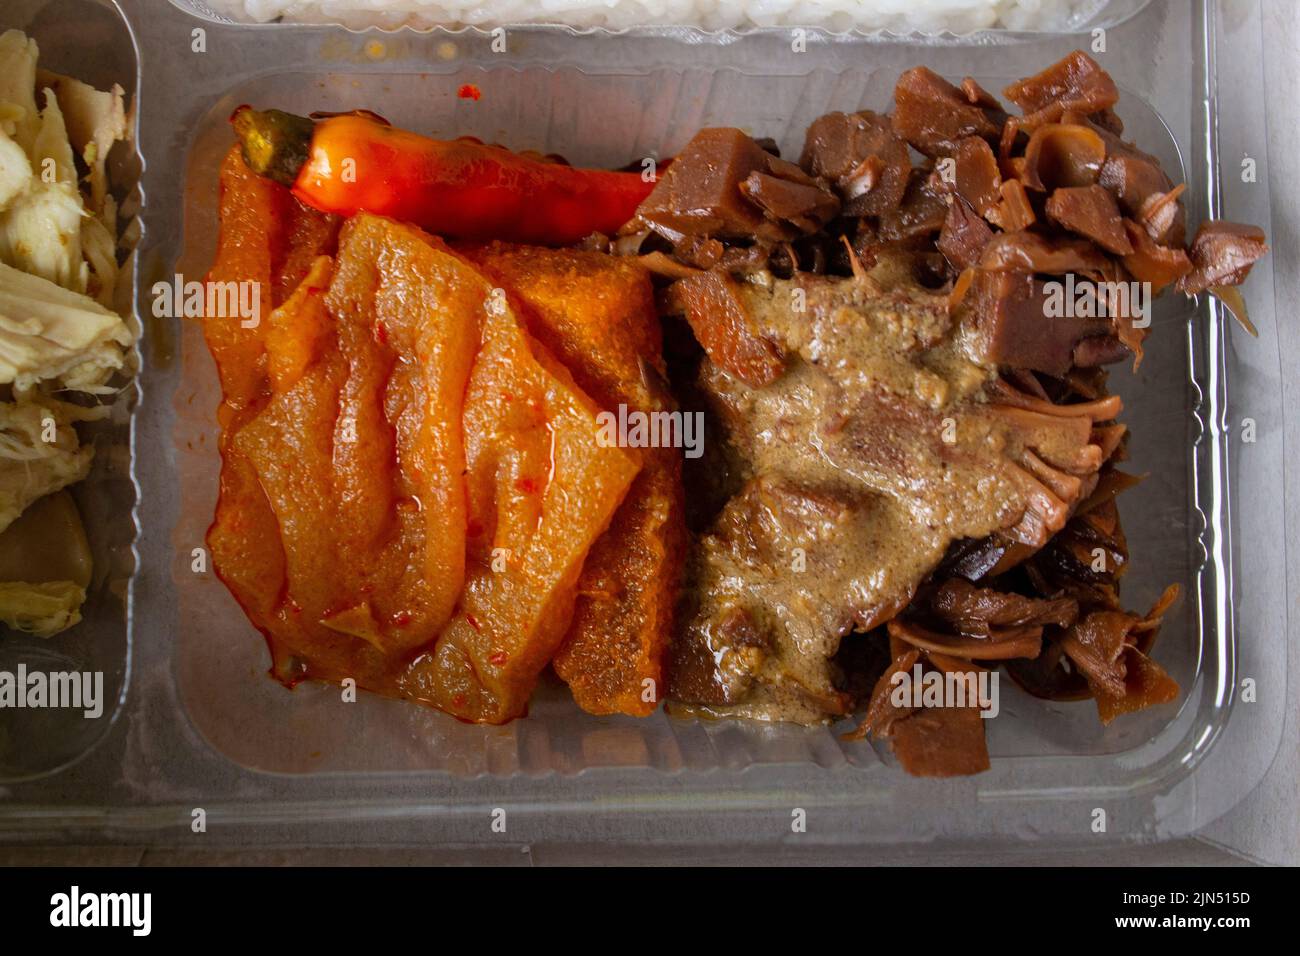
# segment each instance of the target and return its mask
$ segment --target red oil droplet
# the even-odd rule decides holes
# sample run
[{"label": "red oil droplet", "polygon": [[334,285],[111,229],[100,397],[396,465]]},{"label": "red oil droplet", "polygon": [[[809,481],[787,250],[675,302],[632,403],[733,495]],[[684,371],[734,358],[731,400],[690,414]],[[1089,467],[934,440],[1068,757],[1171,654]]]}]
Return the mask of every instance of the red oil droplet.
[{"label": "red oil droplet", "polygon": [[458,97],[462,99],[471,99],[476,101],[480,99],[482,95],[481,91],[475,84],[464,84],[458,88]]}]

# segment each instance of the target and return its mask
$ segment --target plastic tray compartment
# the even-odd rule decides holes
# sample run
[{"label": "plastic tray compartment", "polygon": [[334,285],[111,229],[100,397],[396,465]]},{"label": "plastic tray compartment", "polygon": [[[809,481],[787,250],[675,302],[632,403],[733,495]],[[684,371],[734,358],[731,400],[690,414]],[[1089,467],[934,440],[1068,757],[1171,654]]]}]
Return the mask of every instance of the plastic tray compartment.
[{"label": "plastic tray compartment", "polygon": [[[94,446],[96,454],[89,477],[71,489],[82,516],[94,558],[94,571],[79,625],[49,640],[7,631],[0,633],[0,671],[16,674],[20,666],[31,672],[97,672],[103,675],[102,713],[90,719],[79,709],[0,709],[0,795],[6,783],[50,774],[80,759],[107,735],[122,710],[132,657],[128,614],[129,586],[136,559],[133,553],[135,488],[131,476],[130,410],[137,393],[133,385],[113,397],[111,417],[81,431],[83,439]],[[132,37],[121,12],[109,5],[77,0],[38,3],[27,0],[7,0],[0,10],[0,33],[11,28],[23,29],[39,43],[41,69],[72,75],[104,90],[119,83],[129,99],[134,96],[138,63]],[[118,144],[109,158],[111,186],[119,201],[130,194],[139,177],[139,162],[129,145]]]},{"label": "plastic tray compartment", "polygon": [[[873,842],[1152,839],[1187,833],[1221,814],[1262,778],[1280,739],[1285,691],[1284,543],[1270,529],[1282,527],[1282,415],[1270,263],[1258,266],[1246,291],[1261,338],[1248,339],[1211,303],[1162,298],[1141,372],[1114,371],[1133,435],[1131,468],[1151,477],[1121,500],[1133,561],[1125,600],[1142,608],[1172,581],[1185,595],[1165,625],[1156,653],[1184,689],[1178,702],[1100,727],[1090,704],[1043,704],[1002,683],[1002,712],[988,727],[993,769],[973,779],[911,780],[868,743],[844,744],[833,730],[728,722],[590,717],[577,711],[560,688],[542,688],[527,719],[498,729],[468,726],[416,706],[370,697],[346,704],[333,686],[279,687],[267,675],[263,641],[212,573],[193,573],[191,550],[202,545],[216,493],[215,371],[194,323],[152,324],[137,427],[142,556],[135,587],[136,655],[126,712],[109,745],[53,780],[12,787],[0,800],[0,836],[42,828],[107,840],[132,827],[155,831],[153,839],[188,839],[193,808],[206,809],[209,840],[520,842],[623,837],[677,842],[790,839],[793,808],[807,810],[811,840]],[[1259,13],[1252,4],[1156,5],[1097,35],[1028,37],[1004,45],[808,33],[806,51],[795,52],[785,29],[713,36],[687,30],[636,35],[580,34],[547,28],[508,30],[508,51],[494,54],[487,32],[351,32],[334,28],[224,25],[139,0],[119,0],[138,36],[146,81],[140,105],[146,205],[139,288],[175,274],[201,278],[214,251],[216,168],[232,141],[225,118],[244,101],[299,112],[372,108],[401,126],[562,153],[577,164],[620,165],[637,157],[670,155],[703,125],[739,125],[796,155],[807,123],[828,109],[888,108],[896,75],[919,62],[953,78],[971,74],[993,90],[1086,43],[1120,84],[1126,133],[1187,179],[1190,221],[1212,214],[1268,224],[1266,177],[1243,181],[1239,160],[1266,156],[1259,66],[1218,73],[1214,57],[1259,64]],[[508,837],[491,834],[493,809],[508,810]],[[1256,683],[1254,703],[1235,701],[1244,677]],[[476,84],[481,100],[459,99],[462,83]],[[1254,442],[1242,442],[1243,420],[1253,420]]]}]

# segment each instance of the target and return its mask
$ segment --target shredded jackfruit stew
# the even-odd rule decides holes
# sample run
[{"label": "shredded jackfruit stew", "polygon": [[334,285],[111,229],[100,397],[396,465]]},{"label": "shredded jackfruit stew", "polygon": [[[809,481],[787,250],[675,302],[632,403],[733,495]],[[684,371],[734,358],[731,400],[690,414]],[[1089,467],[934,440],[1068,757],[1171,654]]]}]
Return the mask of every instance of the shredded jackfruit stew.
[{"label": "shredded jackfruit stew", "polygon": [[132,348],[138,335],[129,317],[128,248],[133,233],[109,184],[108,159],[113,145],[129,134],[122,88],[100,91],[76,79],[39,69],[37,43],[18,30],[0,34],[0,623],[46,638],[78,624],[91,576],[90,550],[75,502],[66,490],[89,475],[95,451],[78,432],[79,425],[106,419],[126,377],[133,372]]}]

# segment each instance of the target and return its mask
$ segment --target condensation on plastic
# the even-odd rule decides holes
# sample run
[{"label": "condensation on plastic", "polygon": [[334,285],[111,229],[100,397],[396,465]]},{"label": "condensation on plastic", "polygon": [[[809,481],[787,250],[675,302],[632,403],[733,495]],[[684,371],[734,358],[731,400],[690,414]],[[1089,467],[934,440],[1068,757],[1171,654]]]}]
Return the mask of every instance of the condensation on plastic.
[{"label": "condensation on plastic", "polygon": [[[487,837],[490,810],[507,808],[512,840],[775,841],[788,832],[792,807],[808,810],[817,839],[833,842],[1143,841],[1190,833],[1230,807],[1261,779],[1279,745],[1286,692],[1282,414],[1271,261],[1264,260],[1244,291],[1262,336],[1249,340],[1211,303],[1161,298],[1141,373],[1113,372],[1133,435],[1131,469],[1151,476],[1121,500],[1134,563],[1125,583],[1126,603],[1143,608],[1171,581],[1184,587],[1155,652],[1184,688],[1179,702],[1100,726],[1090,704],[1043,704],[1002,683],[1002,714],[988,723],[993,769],[973,779],[911,780],[868,743],[842,743],[835,729],[673,719],[596,718],[579,713],[555,685],[540,689],[529,718],[498,729],[469,726],[413,705],[367,696],[345,704],[337,688],[311,685],[287,691],[268,678],[265,645],[213,574],[191,571],[216,499],[216,375],[195,323],[147,321],[142,396],[134,424],[139,566],[131,587],[129,683],[119,717],[92,751],[72,766],[0,788],[0,839],[39,832],[66,838],[113,839],[140,828],[156,841],[183,838],[194,806],[208,810],[209,840],[244,842],[474,842]],[[216,169],[231,140],[225,118],[242,102],[301,112],[372,108],[403,127],[561,153],[578,164],[611,165],[675,151],[702,125],[739,125],[796,154],[807,122],[829,109],[887,108],[896,74],[920,62],[954,78],[972,74],[993,89],[1099,37],[1026,36],[998,47],[941,39],[809,35],[806,53],[793,51],[786,30],[710,36],[687,30],[613,36],[532,27],[508,30],[508,52],[494,55],[487,32],[352,32],[335,28],[220,25],[147,0],[119,0],[131,29],[118,56],[139,55],[145,233],[137,279],[139,312],[146,317],[155,280],[202,277],[214,250]],[[1269,224],[1267,181],[1243,182],[1241,159],[1266,155],[1258,10],[1253,1],[1219,4],[1154,4],[1102,33],[1095,55],[1120,83],[1126,134],[1187,179],[1190,221],[1211,215]],[[51,23],[105,7],[94,0],[20,0]],[[1243,678],[1258,684],[1255,703],[1235,701]],[[33,768],[54,740],[27,739]],[[481,100],[456,97],[463,82],[479,86]],[[1240,441],[1244,419],[1254,420],[1255,442]],[[1097,807],[1106,810],[1106,832],[1094,832]]]}]

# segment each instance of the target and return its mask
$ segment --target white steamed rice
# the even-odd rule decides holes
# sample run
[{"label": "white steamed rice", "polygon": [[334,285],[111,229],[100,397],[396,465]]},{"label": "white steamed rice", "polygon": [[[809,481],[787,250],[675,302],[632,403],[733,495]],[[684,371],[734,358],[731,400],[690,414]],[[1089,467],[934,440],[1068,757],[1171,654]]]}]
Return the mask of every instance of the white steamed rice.
[{"label": "white steamed rice", "polygon": [[197,0],[217,14],[243,21],[267,22],[280,18],[290,22],[340,23],[350,27],[414,28],[477,26],[524,23],[558,23],[580,28],[601,27],[618,30],[637,26],[686,25],[712,30],[755,27],[792,26],[820,27],[835,31],[876,30],[968,33],[980,29],[1047,30],[1077,23],[1097,9],[1105,0]]}]

